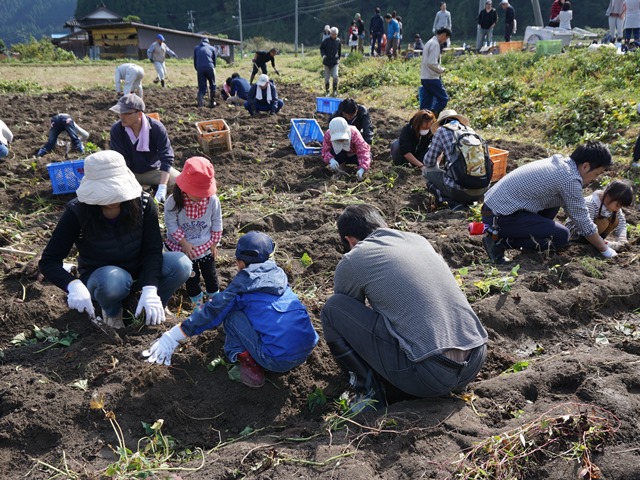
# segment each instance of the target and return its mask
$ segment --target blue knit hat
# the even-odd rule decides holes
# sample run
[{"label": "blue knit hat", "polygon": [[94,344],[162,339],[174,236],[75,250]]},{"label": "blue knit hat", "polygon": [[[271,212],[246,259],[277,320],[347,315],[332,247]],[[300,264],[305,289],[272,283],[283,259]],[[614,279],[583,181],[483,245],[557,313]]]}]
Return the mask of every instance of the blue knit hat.
[{"label": "blue knit hat", "polygon": [[255,263],[262,263],[268,260],[270,255],[274,252],[275,245],[271,237],[264,233],[256,231],[250,231],[238,240],[236,251],[236,258],[243,261],[247,265]]}]

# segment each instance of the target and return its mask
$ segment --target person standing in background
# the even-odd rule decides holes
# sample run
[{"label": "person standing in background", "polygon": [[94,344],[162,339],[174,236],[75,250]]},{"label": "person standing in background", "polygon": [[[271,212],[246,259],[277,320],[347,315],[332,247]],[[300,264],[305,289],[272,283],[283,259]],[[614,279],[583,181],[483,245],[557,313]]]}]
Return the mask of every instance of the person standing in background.
[{"label": "person standing in background", "polygon": [[445,44],[451,35],[451,31],[446,28],[441,28],[426,44],[423,50],[420,69],[421,82],[423,89],[423,95],[420,107],[421,110],[428,110],[432,112],[437,116],[447,105],[449,97],[442,83],[441,76],[446,69],[440,65],[441,51],[441,45]]},{"label": "person standing in background", "polygon": [[165,60],[167,56],[177,58],[177,54],[170,49],[164,42],[164,37],[161,33],[156,36],[156,41],[151,44],[147,51],[147,56],[154,65],[157,73],[157,77],[154,81],[154,83],[160,82],[162,87],[165,88],[166,72]]},{"label": "person standing in background", "polygon": [[484,39],[486,38],[486,42],[490,45],[493,40],[493,30],[498,20],[498,16],[496,11],[492,6],[492,0],[487,0],[485,4],[485,8],[481,10],[478,16],[477,39],[476,46],[476,50],[480,51]]},{"label": "person standing in background", "polygon": [[502,0],[500,4],[501,8],[505,11],[505,33],[504,37],[506,42],[510,42],[511,35],[514,33],[515,21],[515,12],[514,8],[510,5],[508,0]]},{"label": "person standing in background", "polygon": [[207,92],[207,83],[210,91],[208,107],[212,108],[216,106],[215,102],[216,82],[215,78],[216,54],[214,47],[210,46],[208,38],[203,38],[200,43],[194,50],[194,67],[197,73],[198,88],[197,103],[199,108],[204,106],[204,97]]},{"label": "person standing in background", "polygon": [[612,42],[622,42],[623,36],[624,21],[626,10],[626,0],[610,0],[606,13],[609,23],[609,33]]},{"label": "person standing in background", "polygon": [[331,34],[329,38],[325,39],[320,46],[320,50],[322,57],[322,61],[324,68],[325,90],[325,95],[329,96],[329,82],[330,78],[333,78],[333,95],[337,95],[338,81],[339,63],[341,55],[341,41],[338,37],[338,28],[332,27],[330,31]]},{"label": "person standing in background", "polygon": [[378,57],[381,53],[382,43],[382,38],[384,34],[384,20],[380,12],[381,12],[379,7],[376,7],[375,11],[375,15],[371,18],[370,23],[371,50],[371,56],[374,56],[374,51]]},{"label": "person standing in background", "polygon": [[[440,2],[440,10],[436,14],[432,30],[434,34],[441,28],[446,28],[452,31],[451,15],[447,8],[446,2]],[[451,40],[447,40],[446,46],[449,46]]]},{"label": "person standing in background", "polygon": [[362,54],[364,54],[364,46],[365,30],[365,26],[364,22],[361,17],[360,13],[356,13],[355,16],[356,25],[358,29],[358,51]]}]

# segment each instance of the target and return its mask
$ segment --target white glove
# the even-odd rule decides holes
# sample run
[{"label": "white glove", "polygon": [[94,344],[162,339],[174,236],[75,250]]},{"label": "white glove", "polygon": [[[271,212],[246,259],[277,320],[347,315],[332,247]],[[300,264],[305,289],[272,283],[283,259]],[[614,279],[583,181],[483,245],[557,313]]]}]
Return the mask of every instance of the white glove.
[{"label": "white glove", "polygon": [[334,171],[338,171],[339,169],[339,164],[336,160],[332,158],[329,162],[329,168]]},{"label": "white glove", "polygon": [[359,168],[356,174],[358,181],[362,181],[365,172],[364,168]]},{"label": "white glove", "polygon": [[95,318],[95,310],[91,300],[91,295],[87,288],[81,280],[75,279],[67,285],[68,296],[67,300],[69,308],[77,310],[79,312],[87,312],[90,318]]},{"label": "white glove", "polygon": [[154,342],[148,350],[143,350],[142,355],[147,358],[147,361],[151,363],[163,364],[169,366],[171,365],[171,357],[174,351],[178,346],[180,342],[185,340],[186,336],[181,330],[180,325],[176,325],[171,329],[163,334],[158,340]]},{"label": "white glove", "polygon": [[606,258],[612,258],[618,255],[616,251],[611,248],[612,247],[607,246],[607,249],[603,252],[601,252],[601,255]]},{"label": "white glove", "polygon": [[155,196],[155,200],[162,203],[165,201],[166,197],[167,189],[167,185],[163,184],[159,184]]},{"label": "white glove", "polygon": [[139,317],[144,307],[145,313],[145,323],[148,325],[159,325],[165,321],[165,317],[164,308],[161,300],[157,293],[157,287],[153,286],[143,286],[142,293],[135,313],[135,317]]}]

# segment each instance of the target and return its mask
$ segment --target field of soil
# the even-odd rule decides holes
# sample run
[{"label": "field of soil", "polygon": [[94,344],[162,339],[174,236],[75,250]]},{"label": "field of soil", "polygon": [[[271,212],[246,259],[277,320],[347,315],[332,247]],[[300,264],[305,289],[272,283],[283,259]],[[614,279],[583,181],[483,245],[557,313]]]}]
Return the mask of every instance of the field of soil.
[{"label": "field of soil", "polygon": [[[488,361],[465,398],[413,399],[395,395],[387,411],[377,416],[336,423],[336,400],[348,385],[322,340],[304,365],[284,375],[269,374],[266,386],[255,391],[229,379],[224,367],[207,368],[211,361],[223,355],[223,330],[211,331],[187,342],[168,368],[143,362],[140,352],[170,326],[132,327],[115,334],[94,329],[86,317],[66,307],[66,294],[39,277],[35,263],[70,195],[52,195],[46,164],[64,159],[64,146],[40,160],[33,155],[45,142],[50,115],[60,112],[71,113],[99,148],[107,148],[109,128],[118,117],[107,109],[117,100],[114,93],[104,90],[36,95],[7,94],[0,98],[0,116],[16,135],[9,157],[1,160],[0,217],[0,246],[37,254],[1,253],[0,318],[0,478],[9,479],[96,478],[116,459],[117,436],[103,412],[88,408],[92,394],[103,394],[107,411],[113,412],[131,451],[146,434],[142,424],[164,419],[162,432],[176,439],[175,454],[185,455],[199,447],[205,451],[204,460],[197,456],[181,466],[202,469],[159,474],[154,477],[201,480],[251,478],[267,479],[312,478],[361,479],[484,478],[637,480],[640,476],[640,250],[637,232],[617,258],[604,262],[589,245],[575,244],[560,252],[511,252],[513,263],[495,268],[489,265],[479,237],[470,237],[466,228],[470,212],[432,211],[418,170],[391,165],[387,148],[406,120],[372,108],[376,134],[371,172],[365,182],[357,183],[354,176],[333,178],[317,155],[297,156],[288,139],[291,119],[316,117],[324,130],[329,118],[315,112],[315,96],[290,86],[281,87],[286,104],[280,115],[251,117],[242,109],[196,109],[194,88],[146,89],[147,112],[158,112],[171,137],[179,169],[188,157],[201,154],[193,122],[223,117],[232,131],[233,151],[212,155],[224,217],[224,232],[218,268],[223,287],[234,275],[233,249],[240,233],[259,228],[277,241],[276,260],[282,265],[320,332],[319,310],[332,291],[332,273],[342,254],[334,222],[344,206],[366,201],[382,209],[390,226],[423,234],[446,260],[490,334]],[[45,343],[16,346],[11,341],[20,333],[32,334],[35,326],[75,332],[78,337],[67,347]],[[503,141],[486,132],[490,145],[510,151],[509,168],[551,153],[535,144]],[[466,452],[494,474],[455,469]],[[190,311],[185,291],[178,291],[170,306],[184,319]],[[324,407],[309,408],[308,397],[321,388],[328,400]],[[635,226],[640,219],[636,206],[628,208],[627,221]],[[504,473],[515,457],[517,468]],[[621,167],[609,175],[625,176]]]}]

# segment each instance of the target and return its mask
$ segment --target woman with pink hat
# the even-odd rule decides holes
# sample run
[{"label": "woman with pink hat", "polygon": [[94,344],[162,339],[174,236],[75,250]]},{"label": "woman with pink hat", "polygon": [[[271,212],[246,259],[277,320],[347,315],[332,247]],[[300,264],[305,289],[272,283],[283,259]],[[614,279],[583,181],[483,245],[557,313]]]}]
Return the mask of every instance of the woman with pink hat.
[{"label": "woman with pink hat", "polygon": [[[216,194],[217,189],[212,162],[202,157],[191,157],[185,163],[183,171],[178,175],[172,195],[168,197],[165,206],[165,222],[167,230],[166,246],[172,251],[183,251],[193,262],[192,276],[186,281],[187,292],[196,310],[219,291],[215,262],[217,252],[216,247],[222,236],[222,216],[220,202]],[[204,278],[206,290],[203,295],[200,285],[200,275]]]}]

